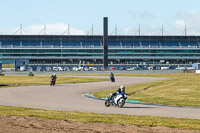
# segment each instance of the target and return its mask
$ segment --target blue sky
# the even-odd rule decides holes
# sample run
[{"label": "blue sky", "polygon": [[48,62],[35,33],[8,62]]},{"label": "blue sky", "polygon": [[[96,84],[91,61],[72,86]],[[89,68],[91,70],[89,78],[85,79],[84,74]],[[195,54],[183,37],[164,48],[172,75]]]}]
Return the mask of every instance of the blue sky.
[{"label": "blue sky", "polygon": [[24,25],[23,26],[23,34],[36,34],[40,32],[46,23],[47,34],[62,34],[67,28],[68,24],[70,24],[70,34],[86,34],[90,30],[93,24],[94,34],[102,34],[103,17],[108,17],[109,21],[109,34],[113,31],[117,24],[118,34],[128,34],[132,35],[137,34],[138,25],[142,26],[141,27],[141,34],[148,35],[159,35],[161,32],[161,28],[164,24],[164,34],[169,35],[180,35],[184,34],[184,28],[186,24],[188,35],[200,35],[200,7],[199,9],[200,1],[198,0],[0,0],[1,5],[0,12],[0,34],[12,34],[16,31],[20,24]]}]

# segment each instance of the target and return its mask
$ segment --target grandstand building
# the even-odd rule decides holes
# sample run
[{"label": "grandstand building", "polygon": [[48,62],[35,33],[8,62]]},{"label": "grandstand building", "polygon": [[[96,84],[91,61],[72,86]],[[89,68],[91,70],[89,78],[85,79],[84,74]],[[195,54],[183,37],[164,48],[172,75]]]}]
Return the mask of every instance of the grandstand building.
[{"label": "grandstand building", "polygon": [[[40,66],[44,67],[46,66],[51,67],[55,65],[72,67],[73,66],[77,66],[80,62],[84,62],[85,65],[93,65],[102,68],[103,64],[103,36],[99,35],[0,35],[0,63],[5,64],[16,64],[16,59],[24,59],[25,61],[24,65],[30,66]],[[200,62],[200,36],[127,36],[121,36],[113,35],[108,37],[108,63],[110,67],[114,66],[118,69],[125,67],[136,65],[190,65],[194,63]]]}]

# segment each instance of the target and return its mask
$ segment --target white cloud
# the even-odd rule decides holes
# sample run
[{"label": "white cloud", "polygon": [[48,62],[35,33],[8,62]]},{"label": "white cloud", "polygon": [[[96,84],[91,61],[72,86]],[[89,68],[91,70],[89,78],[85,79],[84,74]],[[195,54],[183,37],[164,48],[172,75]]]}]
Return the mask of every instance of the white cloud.
[{"label": "white cloud", "polygon": [[176,20],[175,23],[175,28],[178,29],[183,29],[185,26],[185,22],[182,20]]},{"label": "white cloud", "polygon": [[[22,29],[22,34],[25,35],[39,35],[37,34],[43,35],[45,34],[44,29],[44,27],[46,27],[46,34],[49,35],[62,35],[68,28],[68,24],[60,23],[56,23],[52,24],[47,24],[44,26],[45,25],[34,25],[26,27],[22,27],[23,31]],[[81,29],[80,29],[70,26],[70,35],[85,35],[85,32]],[[18,28],[10,29],[9,29],[2,31],[2,33],[7,34],[20,34],[19,26]],[[68,30],[65,34],[66,35],[68,34]]]},{"label": "white cloud", "polygon": [[[187,35],[200,35],[200,12],[194,11],[183,11],[176,14],[174,21],[168,22],[162,22],[166,24],[165,26],[164,24],[164,35],[184,35],[185,29],[186,26],[187,30]],[[141,25],[141,35],[161,35],[161,25],[157,25],[156,27],[152,27],[149,20],[145,22],[145,18],[146,20],[150,19],[157,18],[156,16],[147,11],[145,11],[141,13],[134,11],[129,11],[130,14],[135,18],[139,18],[142,20],[142,24],[144,21],[145,23]],[[123,34],[134,35],[138,35],[138,26],[134,27],[128,27],[123,30]]]},{"label": "white cloud", "polygon": [[123,34],[132,35],[134,35],[137,31],[137,29],[132,27],[128,27],[124,29]]},{"label": "white cloud", "polygon": [[179,31],[180,34],[181,30],[183,33],[186,25],[187,31],[187,35],[200,35],[200,12],[194,11],[184,11],[182,12],[181,12],[176,15],[176,19],[174,23],[174,31],[177,32]]}]

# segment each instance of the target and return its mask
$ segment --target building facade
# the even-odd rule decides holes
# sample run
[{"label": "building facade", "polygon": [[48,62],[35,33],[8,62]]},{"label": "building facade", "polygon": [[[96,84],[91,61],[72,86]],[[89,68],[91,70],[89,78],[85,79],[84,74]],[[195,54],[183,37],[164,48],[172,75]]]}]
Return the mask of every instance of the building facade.
[{"label": "building facade", "polygon": [[[25,59],[25,64],[30,66],[33,65],[65,65],[71,66],[79,64],[80,62],[84,62],[85,65],[91,64],[101,66],[103,65],[103,36],[93,35],[95,36],[87,35],[23,35],[0,35],[0,63],[5,64],[15,64],[16,59],[22,58]],[[149,65],[189,65],[200,62],[200,36],[120,36],[115,35],[111,36],[108,36],[108,65],[115,65],[126,66],[142,64]]]}]

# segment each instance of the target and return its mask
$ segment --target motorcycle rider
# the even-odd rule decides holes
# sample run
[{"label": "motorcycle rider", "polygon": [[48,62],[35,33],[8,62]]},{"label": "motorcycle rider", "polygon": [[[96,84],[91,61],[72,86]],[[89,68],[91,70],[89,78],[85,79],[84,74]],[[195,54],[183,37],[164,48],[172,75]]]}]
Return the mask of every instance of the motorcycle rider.
[{"label": "motorcycle rider", "polygon": [[53,85],[54,87],[57,77],[55,73],[51,76],[51,82],[50,86],[52,86]]},{"label": "motorcycle rider", "polygon": [[114,96],[116,96],[118,94],[116,93],[121,94],[122,92],[125,93],[125,86],[121,85],[120,88],[117,89],[116,92],[111,95],[110,99],[113,101]]},{"label": "motorcycle rider", "polygon": [[115,75],[111,72],[110,77]]}]

